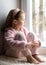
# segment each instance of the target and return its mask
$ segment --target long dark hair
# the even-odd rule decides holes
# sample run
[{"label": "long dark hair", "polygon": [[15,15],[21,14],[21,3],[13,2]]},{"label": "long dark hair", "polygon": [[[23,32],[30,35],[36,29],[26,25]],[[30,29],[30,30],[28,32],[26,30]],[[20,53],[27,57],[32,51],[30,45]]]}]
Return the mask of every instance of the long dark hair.
[{"label": "long dark hair", "polygon": [[6,28],[12,27],[12,23],[14,19],[18,20],[18,19],[23,12],[24,14],[24,11],[20,10],[16,13],[16,9],[11,9],[13,10],[9,10],[11,11],[9,12],[7,17],[6,20],[4,28],[4,32]]},{"label": "long dark hair", "polygon": [[6,20],[5,24],[5,28],[11,27],[13,19],[14,14],[15,15],[14,11],[15,13],[15,10],[10,10],[10,12],[9,12],[7,17]]}]

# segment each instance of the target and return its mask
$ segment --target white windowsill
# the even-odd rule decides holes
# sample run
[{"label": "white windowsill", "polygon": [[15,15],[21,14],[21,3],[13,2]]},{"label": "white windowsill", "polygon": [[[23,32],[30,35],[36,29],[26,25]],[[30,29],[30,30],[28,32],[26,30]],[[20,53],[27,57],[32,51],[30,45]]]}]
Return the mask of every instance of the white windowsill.
[{"label": "white windowsill", "polygon": [[46,55],[46,47],[40,47],[38,50],[39,54],[42,55]]},{"label": "white windowsill", "polygon": [[42,41],[41,43],[41,47],[44,48],[46,48],[46,41]]}]

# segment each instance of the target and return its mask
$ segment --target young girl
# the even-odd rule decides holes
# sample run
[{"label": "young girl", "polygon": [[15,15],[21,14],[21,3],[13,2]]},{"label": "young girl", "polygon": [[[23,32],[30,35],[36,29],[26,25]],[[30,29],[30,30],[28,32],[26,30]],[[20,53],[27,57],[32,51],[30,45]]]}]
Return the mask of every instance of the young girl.
[{"label": "young girl", "polygon": [[43,61],[38,57],[37,51],[37,48],[39,48],[41,44],[39,41],[35,40],[35,35],[34,37],[33,33],[31,33],[26,29],[24,24],[25,22],[25,15],[24,11],[18,9],[14,9],[10,11],[7,17],[5,26],[4,31],[4,47],[5,55],[18,58],[25,56],[27,59],[27,61],[31,63],[32,62],[37,64],[41,62]]}]

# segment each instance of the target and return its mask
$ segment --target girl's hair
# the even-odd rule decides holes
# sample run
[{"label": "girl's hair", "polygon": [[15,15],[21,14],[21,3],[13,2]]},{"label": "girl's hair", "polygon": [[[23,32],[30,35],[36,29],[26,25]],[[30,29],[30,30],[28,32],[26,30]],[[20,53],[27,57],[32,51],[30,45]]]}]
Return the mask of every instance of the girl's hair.
[{"label": "girl's hair", "polygon": [[18,20],[18,19],[22,13],[23,13],[25,12],[21,10],[17,11],[16,9],[12,9],[12,11],[11,9],[6,19],[5,26],[4,25],[4,30],[7,28],[12,27],[12,23],[14,19]]}]

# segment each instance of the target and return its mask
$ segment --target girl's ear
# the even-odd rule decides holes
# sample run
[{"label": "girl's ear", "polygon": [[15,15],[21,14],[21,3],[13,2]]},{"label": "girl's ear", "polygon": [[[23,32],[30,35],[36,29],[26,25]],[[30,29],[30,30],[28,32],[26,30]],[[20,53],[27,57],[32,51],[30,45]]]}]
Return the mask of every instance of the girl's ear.
[{"label": "girl's ear", "polygon": [[11,24],[17,24],[17,20],[13,20],[13,23]]}]

